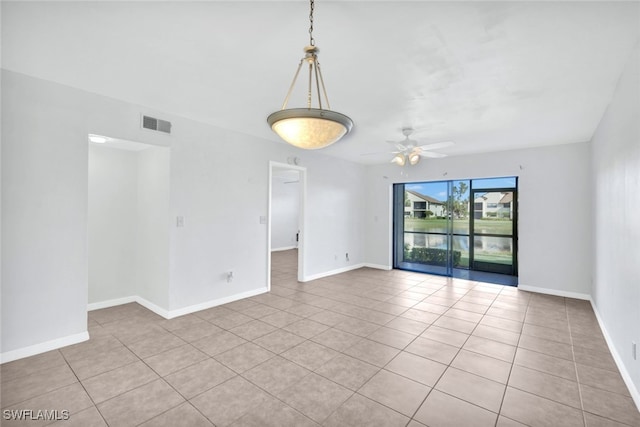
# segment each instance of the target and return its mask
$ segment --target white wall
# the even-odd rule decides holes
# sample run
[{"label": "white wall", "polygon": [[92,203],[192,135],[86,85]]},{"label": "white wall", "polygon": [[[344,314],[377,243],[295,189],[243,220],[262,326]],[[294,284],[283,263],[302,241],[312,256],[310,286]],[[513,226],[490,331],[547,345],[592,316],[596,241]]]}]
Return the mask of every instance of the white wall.
[{"label": "white wall", "polygon": [[[186,227],[171,229],[171,310],[176,310],[235,294],[266,290],[267,264],[267,224],[260,224],[260,216],[267,216],[268,194],[269,160],[285,163],[292,154],[300,158],[300,165],[307,168],[307,205],[305,261],[306,275],[313,277],[341,268],[357,265],[363,261],[362,244],[362,227],[356,207],[364,204],[363,187],[364,167],[342,160],[331,158],[316,152],[305,152],[280,143],[257,140],[248,136],[190,122],[180,143],[172,144],[171,159],[171,218],[181,215],[185,216]],[[335,256],[350,250],[350,262]],[[230,284],[225,280],[228,271],[234,271],[234,280]],[[242,156],[241,161],[238,153],[251,152],[251,156]]]},{"label": "white wall", "polygon": [[136,152],[98,146],[94,144],[89,144],[88,234],[88,303],[96,303],[136,295],[136,240],[138,192],[138,156]]},{"label": "white wall", "polygon": [[[367,215],[364,209],[366,201],[365,189],[369,184],[365,176],[366,167],[337,159],[325,160],[319,156],[304,157],[301,165],[307,167],[307,192],[304,246],[305,272],[307,279],[318,277],[327,272],[332,272],[365,262],[364,243],[366,228],[365,219]],[[349,253],[349,262],[344,256]]]},{"label": "white wall", "polygon": [[508,176],[519,176],[519,211],[518,215],[519,243],[519,283],[522,288],[584,298],[588,298],[590,287],[591,239],[591,189],[589,183],[589,143],[582,143],[540,148],[426,160],[413,167],[400,167],[393,165],[369,166],[367,173],[368,180],[366,213],[365,217],[367,233],[365,238],[366,260],[373,265],[391,266],[391,187],[393,183]]},{"label": "white wall", "polygon": [[[592,207],[594,214],[592,226],[595,235],[593,247],[594,253],[592,298],[594,305],[618,359],[623,366],[621,370],[634,394],[636,404],[640,406],[640,165],[640,53],[637,46],[619,82],[613,99],[592,140],[593,175],[592,181],[594,197]],[[631,341],[636,342],[639,348],[638,361],[631,358]]]},{"label": "white wall", "polygon": [[137,295],[158,306],[165,308],[169,308],[169,294],[170,244],[169,235],[170,231],[169,216],[170,200],[169,196],[170,178],[170,152],[168,148],[160,147],[150,147],[137,153],[137,202],[135,214],[136,221],[135,240],[135,276]]},{"label": "white wall", "polygon": [[[298,156],[308,175],[308,215],[306,220],[307,270],[309,275],[321,275],[337,269],[357,266],[364,261],[363,241],[364,167],[318,153],[304,152],[287,145],[233,132],[9,71],[3,70],[2,145],[2,336],[3,352],[8,352],[86,331],[86,308],[88,299],[87,224],[88,188],[88,153],[87,134],[92,133],[161,146],[170,146],[169,257],[169,295],[163,309],[171,311],[187,309],[252,292],[265,291],[267,284],[267,228],[258,219],[267,214],[269,161],[286,162],[287,157]],[[171,136],[140,129],[140,113],[171,120],[173,124]],[[175,228],[176,216],[185,216],[185,228]],[[224,276],[229,269],[235,271],[235,281],[227,283]],[[252,155],[240,158],[238,154],[248,152]],[[351,261],[343,259],[348,250]]]},{"label": "white wall", "polygon": [[297,246],[296,236],[299,228],[300,192],[299,172],[295,171],[284,175],[273,174],[272,184],[271,229],[271,246],[272,250],[287,249]]},{"label": "white wall", "polygon": [[24,79],[12,73],[3,72],[2,77],[2,310],[2,344],[3,354],[38,344],[46,346],[49,341],[70,342],[86,337],[87,273],[87,221],[88,165],[87,128],[77,96],[70,96],[67,88],[32,79]]}]

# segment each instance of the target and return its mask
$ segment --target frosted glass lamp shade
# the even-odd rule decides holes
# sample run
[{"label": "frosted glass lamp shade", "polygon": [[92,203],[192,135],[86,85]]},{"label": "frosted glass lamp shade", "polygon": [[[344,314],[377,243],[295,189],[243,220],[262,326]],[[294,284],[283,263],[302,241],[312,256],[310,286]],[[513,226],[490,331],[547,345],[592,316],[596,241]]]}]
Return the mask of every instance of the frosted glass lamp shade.
[{"label": "frosted glass lamp shade", "polygon": [[420,155],[418,151],[414,151],[409,154],[408,158],[410,165],[416,165],[420,160]]},{"label": "frosted glass lamp shade", "polygon": [[340,113],[329,110],[309,108],[283,109],[271,114],[267,120],[272,129],[286,142],[299,148],[312,150],[326,147],[338,141],[352,129],[353,123],[350,118]]}]

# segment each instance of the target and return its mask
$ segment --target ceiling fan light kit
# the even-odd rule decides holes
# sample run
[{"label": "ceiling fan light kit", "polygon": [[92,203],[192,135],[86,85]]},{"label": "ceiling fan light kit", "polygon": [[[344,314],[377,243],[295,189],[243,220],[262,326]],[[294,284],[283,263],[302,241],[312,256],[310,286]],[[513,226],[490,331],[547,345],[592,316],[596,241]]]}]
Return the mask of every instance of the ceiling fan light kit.
[{"label": "ceiling fan light kit", "polygon": [[399,166],[404,166],[406,163],[406,157],[404,154],[400,153],[399,153],[395,155],[391,161],[393,163]]},{"label": "ceiling fan light kit", "polygon": [[409,154],[408,159],[409,157],[409,162],[412,166],[417,164],[420,160],[420,151],[418,148],[414,148],[414,150]]},{"label": "ceiling fan light kit", "polygon": [[409,138],[413,132],[413,128],[403,128],[402,132],[405,137],[403,141],[398,142],[388,141],[386,142],[393,144],[399,151],[393,152],[394,156],[391,160],[391,162],[399,166],[404,166],[407,164],[414,166],[418,164],[422,157],[437,158],[446,157],[446,155],[441,153],[436,153],[428,150],[447,147],[453,145],[454,143],[450,141],[424,145],[418,145],[418,142]]},{"label": "ceiling fan light kit", "polygon": [[[310,150],[324,148],[336,142],[351,131],[354,123],[349,117],[339,112],[331,111],[322,75],[317,56],[319,50],[315,45],[315,41],[313,37],[313,22],[314,0],[310,0],[310,12],[309,16],[310,24],[309,32],[310,38],[310,45],[304,48],[305,55],[300,62],[281,109],[268,116],[267,121],[273,131],[277,134],[286,142],[297,147]],[[286,108],[291,94],[301,69],[305,61],[308,65],[308,79],[307,102],[306,108]],[[312,108],[313,92],[314,86],[317,94],[318,108]],[[323,97],[327,109],[323,108]]]}]

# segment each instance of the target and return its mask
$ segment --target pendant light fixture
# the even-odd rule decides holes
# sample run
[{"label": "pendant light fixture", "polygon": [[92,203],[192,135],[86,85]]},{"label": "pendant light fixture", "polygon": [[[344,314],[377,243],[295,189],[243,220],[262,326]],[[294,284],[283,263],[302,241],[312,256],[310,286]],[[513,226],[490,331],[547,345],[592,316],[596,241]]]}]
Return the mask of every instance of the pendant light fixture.
[{"label": "pendant light fixture", "polygon": [[[309,28],[310,44],[304,48],[305,55],[300,62],[281,109],[268,116],[267,121],[273,130],[286,142],[297,147],[305,149],[318,149],[326,147],[336,142],[349,133],[353,126],[352,120],[346,115],[330,110],[327,94],[317,57],[319,50],[315,45],[315,41],[313,37],[313,22],[314,0],[310,0]],[[287,108],[289,99],[301,69],[305,61],[308,65],[308,75],[307,104],[306,108]],[[318,101],[318,108],[313,108],[312,103],[314,87]],[[325,109],[323,107],[323,96],[324,100]]]}]

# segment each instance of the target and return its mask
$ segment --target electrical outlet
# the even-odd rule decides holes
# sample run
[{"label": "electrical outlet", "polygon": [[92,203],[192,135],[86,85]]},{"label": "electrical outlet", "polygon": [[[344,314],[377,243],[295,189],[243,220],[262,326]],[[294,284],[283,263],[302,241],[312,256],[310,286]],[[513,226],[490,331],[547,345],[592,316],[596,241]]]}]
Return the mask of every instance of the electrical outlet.
[{"label": "electrical outlet", "polygon": [[349,261],[349,256],[348,251],[345,255],[346,262],[347,261]]},{"label": "electrical outlet", "polygon": [[634,360],[637,360],[637,347],[635,342],[632,342],[632,356]]}]

